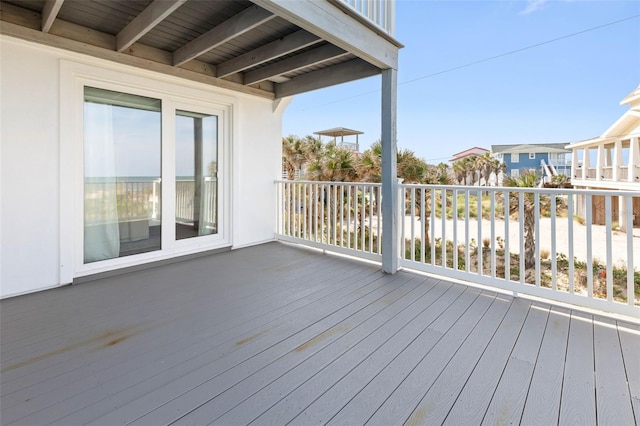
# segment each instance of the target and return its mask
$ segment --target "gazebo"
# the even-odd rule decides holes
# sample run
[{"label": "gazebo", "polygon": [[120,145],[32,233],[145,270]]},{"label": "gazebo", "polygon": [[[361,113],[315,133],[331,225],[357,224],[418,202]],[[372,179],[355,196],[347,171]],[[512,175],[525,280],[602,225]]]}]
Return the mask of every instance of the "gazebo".
[{"label": "gazebo", "polygon": [[[350,129],[342,127],[334,128],[322,131],[314,132],[314,134],[321,136],[326,136],[333,137],[335,142],[337,141],[337,137],[340,137],[340,142],[339,146],[343,146],[358,152],[359,148],[358,136],[365,133],[359,131]],[[352,136],[354,135],[356,136],[356,140],[355,144],[350,142],[344,142],[344,136]]]}]

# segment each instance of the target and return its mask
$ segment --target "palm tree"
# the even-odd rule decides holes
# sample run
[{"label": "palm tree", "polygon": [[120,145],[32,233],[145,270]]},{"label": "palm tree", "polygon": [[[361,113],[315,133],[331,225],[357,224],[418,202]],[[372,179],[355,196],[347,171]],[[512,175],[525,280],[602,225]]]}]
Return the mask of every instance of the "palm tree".
[{"label": "palm tree", "polygon": [[[533,192],[525,192],[523,195],[523,216],[518,219],[524,223],[524,258],[525,270],[534,267],[535,263],[535,196]],[[503,184],[507,187],[530,188],[535,188],[540,178],[537,172],[533,170],[523,171],[518,177],[511,176],[506,177]],[[510,192],[509,199],[510,215],[519,211],[519,193],[515,192]],[[548,201],[548,197],[541,195],[539,199],[541,209]]]}]

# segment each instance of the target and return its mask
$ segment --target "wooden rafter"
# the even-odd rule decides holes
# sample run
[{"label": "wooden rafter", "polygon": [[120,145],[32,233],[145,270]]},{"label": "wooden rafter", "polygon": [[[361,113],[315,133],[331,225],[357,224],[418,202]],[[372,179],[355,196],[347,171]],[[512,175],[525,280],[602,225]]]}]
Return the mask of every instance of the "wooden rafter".
[{"label": "wooden rafter", "polygon": [[46,0],[43,8],[42,17],[42,32],[49,32],[64,1],[65,0]]},{"label": "wooden rafter", "polygon": [[206,52],[232,39],[253,29],[274,18],[274,14],[254,5],[233,16],[214,28],[203,34],[174,52],[173,57],[173,62],[176,67]]},{"label": "wooden rafter", "polygon": [[188,0],[156,0],[147,7],[116,35],[116,51],[121,52],[130,46],[152,29],[174,11]]},{"label": "wooden rafter", "polygon": [[245,73],[243,82],[247,85],[256,83],[281,75],[324,62],[328,60],[337,58],[349,53],[333,45],[327,44],[305,52]]},{"label": "wooden rafter", "polygon": [[278,40],[272,42],[222,63],[217,66],[217,76],[221,78],[244,70],[312,45],[321,41],[320,38],[303,30],[299,30]]},{"label": "wooden rafter", "polygon": [[293,95],[347,82],[380,74],[381,70],[377,67],[361,59],[355,59],[307,73],[296,77],[286,82],[276,84],[275,89],[275,97],[279,98]]}]

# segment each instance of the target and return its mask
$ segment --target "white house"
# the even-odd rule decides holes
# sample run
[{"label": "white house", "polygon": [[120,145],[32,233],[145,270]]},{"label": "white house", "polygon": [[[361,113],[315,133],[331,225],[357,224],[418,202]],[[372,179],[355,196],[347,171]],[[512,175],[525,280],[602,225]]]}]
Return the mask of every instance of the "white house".
[{"label": "white house", "polygon": [[[629,109],[599,137],[571,144],[566,147],[572,150],[572,183],[574,187],[580,189],[622,190],[635,191],[640,190],[640,86],[621,101],[619,105],[629,105]],[[612,212],[613,220],[618,222],[621,229],[626,229],[626,207],[622,197],[615,197],[612,201]],[[599,195],[592,195],[592,223],[603,224],[605,218],[604,197]],[[640,198],[633,197],[633,226],[640,226]],[[577,214],[584,216],[586,212],[586,196],[580,196],[576,205]]]},{"label": "white house", "polygon": [[[393,38],[394,4],[325,0],[255,0],[213,1],[157,0],[149,3],[120,0],[23,2],[10,0],[0,3],[1,138],[0,297],[7,297],[72,283],[83,277],[220,249],[237,248],[275,239],[276,201],[274,181],[281,176],[281,116],[292,95],[370,76],[382,75],[382,131],[388,186],[395,175],[396,74],[400,44]],[[385,269],[393,271],[395,264],[389,249]]]}]

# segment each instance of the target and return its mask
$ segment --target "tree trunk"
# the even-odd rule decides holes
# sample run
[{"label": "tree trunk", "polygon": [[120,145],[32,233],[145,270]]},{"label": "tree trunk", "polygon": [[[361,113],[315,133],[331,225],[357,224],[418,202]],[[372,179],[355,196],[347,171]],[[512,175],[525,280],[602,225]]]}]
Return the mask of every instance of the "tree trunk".
[{"label": "tree trunk", "polygon": [[529,269],[534,267],[535,263],[535,240],[534,236],[535,228],[535,220],[534,211],[526,208],[524,216],[524,236],[525,240],[524,245],[525,269]]}]

